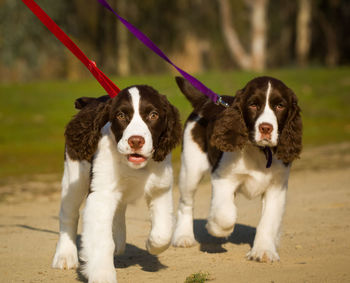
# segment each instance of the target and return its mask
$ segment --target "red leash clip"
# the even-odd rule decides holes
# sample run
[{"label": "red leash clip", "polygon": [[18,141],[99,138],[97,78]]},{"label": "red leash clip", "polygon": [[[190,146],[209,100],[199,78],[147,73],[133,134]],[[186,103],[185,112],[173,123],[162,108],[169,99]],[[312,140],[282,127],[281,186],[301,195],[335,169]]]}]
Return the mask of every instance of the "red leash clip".
[{"label": "red leash clip", "polygon": [[69,37],[60,28],[40,7],[35,1],[31,0],[21,0],[37,17],[56,37],[59,40],[88,68],[91,73],[97,80],[106,91],[112,99],[114,97],[121,91],[101,70],[97,67],[95,62],[89,59]]}]

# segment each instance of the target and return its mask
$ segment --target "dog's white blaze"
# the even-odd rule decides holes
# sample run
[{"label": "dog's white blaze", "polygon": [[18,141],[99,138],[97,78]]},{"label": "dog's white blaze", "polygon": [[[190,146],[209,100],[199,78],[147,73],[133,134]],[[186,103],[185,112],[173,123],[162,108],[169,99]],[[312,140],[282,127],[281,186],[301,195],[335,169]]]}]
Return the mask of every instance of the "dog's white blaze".
[{"label": "dog's white blaze", "polygon": [[[271,108],[269,102],[270,95],[271,93],[272,87],[270,82],[268,82],[268,89],[267,87],[265,106],[263,111],[260,116],[257,120],[255,124],[255,141],[256,141],[258,145],[265,146],[276,146],[278,141],[278,127],[277,118],[274,112]],[[270,141],[262,140],[261,138],[261,134],[259,131],[259,126],[263,123],[268,123],[272,125],[273,129],[271,135],[271,139]]]},{"label": "dog's white blaze", "polygon": [[128,139],[134,135],[141,136],[145,139],[145,143],[141,150],[136,152],[146,157],[151,157],[153,149],[153,144],[152,135],[148,127],[142,118],[140,114],[140,103],[141,97],[139,91],[137,87],[133,87],[129,89],[132,104],[134,111],[133,116],[129,124],[124,131],[122,137],[118,143],[118,151],[122,154],[129,154],[133,153],[132,149],[128,143]]},{"label": "dog's white blaze", "polygon": [[138,109],[139,111],[140,97],[139,90],[135,87],[133,87],[129,89],[129,92],[131,96],[133,108],[135,109],[135,113],[138,114],[139,114]]}]

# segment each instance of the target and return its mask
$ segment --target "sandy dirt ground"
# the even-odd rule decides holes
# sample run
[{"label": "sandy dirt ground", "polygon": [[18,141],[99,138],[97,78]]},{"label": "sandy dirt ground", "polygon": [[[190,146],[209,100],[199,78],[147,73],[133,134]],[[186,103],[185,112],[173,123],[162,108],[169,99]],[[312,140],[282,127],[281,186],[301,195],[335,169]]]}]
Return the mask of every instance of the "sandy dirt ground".
[{"label": "sandy dirt ground", "polygon": [[[275,263],[261,263],[248,261],[244,258],[254,240],[255,228],[259,220],[261,205],[259,199],[250,201],[241,196],[237,199],[238,219],[234,232],[228,239],[217,239],[209,236],[205,229],[210,199],[210,186],[208,182],[202,183],[196,195],[195,216],[195,234],[199,244],[194,247],[185,249],[171,247],[159,256],[150,255],[144,248],[150,225],[144,199],[127,208],[127,246],[125,254],[116,258],[115,263],[119,283],[128,282],[184,282],[187,276],[200,271],[209,273],[213,282],[350,282],[350,143],[304,150],[301,160],[296,162],[290,178],[287,207],[283,223],[283,231],[279,252],[282,261]],[[60,198],[58,176],[38,176],[36,181],[28,182],[14,182],[0,187],[0,282],[85,282],[76,270],[57,270],[50,268],[58,235],[58,215]],[[174,195],[175,207],[178,200],[178,192],[175,186]]]}]

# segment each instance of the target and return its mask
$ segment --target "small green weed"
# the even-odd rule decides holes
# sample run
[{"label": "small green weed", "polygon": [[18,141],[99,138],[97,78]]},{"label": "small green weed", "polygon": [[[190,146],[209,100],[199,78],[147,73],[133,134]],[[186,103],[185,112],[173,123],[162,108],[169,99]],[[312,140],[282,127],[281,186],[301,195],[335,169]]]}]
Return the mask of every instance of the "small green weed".
[{"label": "small green weed", "polygon": [[206,273],[199,271],[201,272],[194,273],[187,277],[184,283],[201,283],[212,280],[210,277],[210,274],[208,272],[204,272]]}]

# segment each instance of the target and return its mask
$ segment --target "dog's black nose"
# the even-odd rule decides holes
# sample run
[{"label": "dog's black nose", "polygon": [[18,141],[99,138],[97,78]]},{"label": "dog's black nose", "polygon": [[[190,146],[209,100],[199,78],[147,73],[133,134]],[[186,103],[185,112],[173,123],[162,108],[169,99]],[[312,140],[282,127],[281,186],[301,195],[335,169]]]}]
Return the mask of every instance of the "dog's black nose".
[{"label": "dog's black nose", "polygon": [[132,136],[128,139],[128,143],[132,149],[137,150],[142,148],[145,143],[145,139],[141,136]]}]

